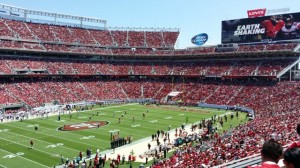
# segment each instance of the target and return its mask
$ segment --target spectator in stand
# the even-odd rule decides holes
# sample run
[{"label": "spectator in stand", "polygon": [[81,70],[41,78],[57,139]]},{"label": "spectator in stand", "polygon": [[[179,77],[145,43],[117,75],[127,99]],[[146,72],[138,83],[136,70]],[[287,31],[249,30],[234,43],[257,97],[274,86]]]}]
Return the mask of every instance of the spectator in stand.
[{"label": "spectator in stand", "polygon": [[267,141],[263,144],[263,146],[261,150],[262,164],[260,165],[247,167],[250,168],[281,168],[277,164],[279,160],[282,155],[283,149],[282,145],[276,141],[272,139],[271,139]]},{"label": "spectator in stand", "polygon": [[299,168],[300,166],[300,148],[290,148],[288,149],[284,152],[283,157],[284,158],[283,162],[285,166],[285,168]]},{"label": "spectator in stand", "polygon": [[[290,146],[289,148],[293,148],[296,147],[300,148],[300,139],[299,141],[293,142]],[[299,136],[300,136],[300,122],[297,126],[296,131]]]}]

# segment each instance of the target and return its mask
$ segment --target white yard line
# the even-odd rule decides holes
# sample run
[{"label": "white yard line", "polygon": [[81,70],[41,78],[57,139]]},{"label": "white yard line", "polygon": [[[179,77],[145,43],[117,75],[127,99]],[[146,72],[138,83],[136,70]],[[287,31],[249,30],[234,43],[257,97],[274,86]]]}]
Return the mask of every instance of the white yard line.
[{"label": "white yard line", "polygon": [[[5,140],[3,141],[7,141],[14,144],[19,144],[17,145],[23,146],[27,148],[31,147],[29,145],[25,145],[15,142],[10,141],[0,137],[0,139]],[[47,154],[51,156],[56,156],[56,154],[50,153],[40,150],[36,148],[31,149],[34,150]],[[57,157],[59,157],[58,155]]]},{"label": "white yard line", "polygon": [[[39,165],[43,167],[49,168],[49,166],[44,165],[38,162],[36,162],[34,161],[21,156],[16,156],[26,160]],[[0,149],[0,150],[5,152],[7,153],[14,154],[10,152],[2,149]],[[0,165],[1,166],[3,166],[4,168],[8,168],[2,165]]]},{"label": "white yard line", "polygon": [[[25,137],[29,139],[33,138],[31,137],[25,136],[23,135],[10,132],[5,132],[8,133],[13,134],[17,136],[20,136]],[[78,150],[72,149],[67,147],[61,146],[58,148],[63,148],[75,151],[76,152],[78,152]],[[52,146],[52,143],[44,141],[37,139],[35,139],[35,140],[43,142],[47,144],[51,144]]]}]

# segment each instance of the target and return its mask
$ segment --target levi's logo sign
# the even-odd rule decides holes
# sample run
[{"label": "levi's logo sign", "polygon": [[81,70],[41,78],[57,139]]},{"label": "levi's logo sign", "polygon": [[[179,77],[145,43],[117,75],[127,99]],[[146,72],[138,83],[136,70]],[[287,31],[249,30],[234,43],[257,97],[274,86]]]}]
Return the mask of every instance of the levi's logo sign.
[{"label": "levi's logo sign", "polygon": [[253,10],[249,10],[247,11],[248,15],[248,18],[252,18],[257,17],[265,16],[266,10],[267,9],[257,9]]}]

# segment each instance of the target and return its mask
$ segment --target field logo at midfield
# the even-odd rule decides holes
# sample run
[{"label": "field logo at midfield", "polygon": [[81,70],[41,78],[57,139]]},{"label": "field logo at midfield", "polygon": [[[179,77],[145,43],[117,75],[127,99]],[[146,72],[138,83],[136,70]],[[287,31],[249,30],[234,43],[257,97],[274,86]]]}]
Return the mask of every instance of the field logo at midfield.
[{"label": "field logo at midfield", "polygon": [[88,122],[78,123],[67,125],[65,125],[59,128],[58,129],[58,130],[65,131],[75,131],[89,129],[101,127],[106,125],[110,122],[106,121],[92,121]]}]

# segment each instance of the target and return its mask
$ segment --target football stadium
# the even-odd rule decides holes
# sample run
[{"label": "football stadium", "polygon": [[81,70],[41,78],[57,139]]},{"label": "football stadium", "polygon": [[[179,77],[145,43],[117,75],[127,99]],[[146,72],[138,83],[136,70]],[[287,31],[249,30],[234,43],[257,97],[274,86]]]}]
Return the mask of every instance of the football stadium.
[{"label": "football stadium", "polygon": [[[299,143],[300,127],[299,109],[300,105],[300,13],[289,13],[266,15],[264,10],[256,10],[248,11],[249,17],[222,21],[221,42],[213,45],[203,45],[209,37],[206,33],[195,35],[190,41],[197,46],[177,49],[175,45],[180,34],[180,28],[112,28],[108,26],[107,20],[66,14],[47,12],[0,4],[0,164],[0,168],[118,168],[201,168],[218,167],[222,168],[247,167],[299,167],[300,155]],[[45,16],[49,19],[39,19]]]}]

